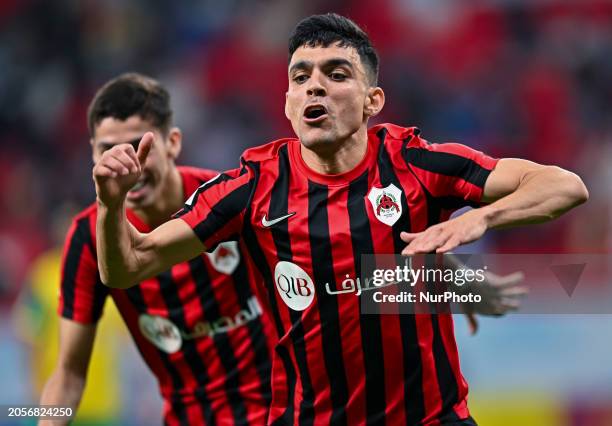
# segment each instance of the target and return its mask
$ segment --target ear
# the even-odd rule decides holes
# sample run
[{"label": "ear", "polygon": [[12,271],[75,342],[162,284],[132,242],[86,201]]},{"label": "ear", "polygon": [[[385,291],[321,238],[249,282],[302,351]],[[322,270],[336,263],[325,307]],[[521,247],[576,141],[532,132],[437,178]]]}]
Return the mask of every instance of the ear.
[{"label": "ear", "polygon": [[98,155],[95,149],[95,142],[93,138],[90,138],[89,141],[90,144],[92,149],[92,160],[94,164],[96,163],[98,159]]},{"label": "ear", "polygon": [[176,160],[181,152],[182,146],[182,132],[178,127],[174,127],[170,129],[168,137],[168,143],[169,143],[167,151],[168,155],[172,160]]},{"label": "ear", "polygon": [[365,99],[364,106],[364,116],[368,118],[376,116],[382,109],[385,103],[385,95],[383,89],[379,87],[372,87],[368,89],[368,93]]},{"label": "ear", "polygon": [[291,118],[289,112],[288,101],[288,97],[289,95],[287,91],[285,94],[285,105],[284,109],[286,118],[290,121],[291,121]]}]

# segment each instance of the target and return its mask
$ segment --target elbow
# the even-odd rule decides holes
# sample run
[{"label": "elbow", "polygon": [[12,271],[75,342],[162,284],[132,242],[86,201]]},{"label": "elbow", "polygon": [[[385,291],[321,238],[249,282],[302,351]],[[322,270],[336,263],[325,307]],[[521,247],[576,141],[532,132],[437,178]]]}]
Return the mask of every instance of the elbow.
[{"label": "elbow", "polygon": [[550,176],[557,188],[557,193],[559,204],[549,219],[553,219],[570,210],[586,202],[589,197],[588,189],[580,177],[574,173],[555,166],[547,166],[554,172]]},{"label": "elbow", "polygon": [[103,271],[101,268],[100,273],[100,279],[102,283],[106,286],[110,288],[119,289],[126,289],[131,287],[135,284],[134,280],[123,277],[118,277],[108,273],[108,271]]},{"label": "elbow", "polygon": [[589,200],[589,194],[588,190],[586,186],[580,177],[574,173],[565,171],[567,181],[566,188],[568,197],[571,201],[571,207],[575,207],[584,203]]},{"label": "elbow", "polygon": [[60,364],[56,368],[49,380],[47,387],[58,387],[72,394],[76,393],[80,395],[85,388],[87,372],[86,367],[77,367],[73,365]]}]

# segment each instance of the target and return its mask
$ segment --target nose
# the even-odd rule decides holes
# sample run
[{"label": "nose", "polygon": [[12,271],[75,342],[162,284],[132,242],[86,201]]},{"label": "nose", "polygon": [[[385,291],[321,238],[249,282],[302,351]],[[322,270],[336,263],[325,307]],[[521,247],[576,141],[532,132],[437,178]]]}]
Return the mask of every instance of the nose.
[{"label": "nose", "polygon": [[321,81],[322,73],[314,72],[308,81],[309,85],[307,88],[307,94],[310,96],[320,97],[326,95],[326,90],[324,86]]}]

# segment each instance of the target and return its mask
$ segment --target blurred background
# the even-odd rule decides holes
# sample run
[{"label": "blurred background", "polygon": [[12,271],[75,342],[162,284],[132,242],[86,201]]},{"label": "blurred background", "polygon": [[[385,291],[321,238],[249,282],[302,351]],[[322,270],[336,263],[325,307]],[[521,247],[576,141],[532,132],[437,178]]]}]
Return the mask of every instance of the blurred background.
[{"label": "blurred background", "polygon": [[[460,141],[495,156],[513,156],[559,165],[581,174],[592,194],[589,203],[554,223],[524,230],[490,232],[477,249],[485,252],[608,253],[612,244],[612,1],[444,0],[265,1],[159,0],[1,0],[0,5],[0,336],[0,404],[33,404],[53,364],[57,344],[56,323],[58,251],[70,216],[94,200],[85,108],[98,86],[125,70],[147,73],[164,83],[172,95],[176,123],[184,132],[183,164],[220,169],[236,167],[242,149],[293,134],[283,112],[286,84],[287,38],[294,25],[308,14],[332,11],[350,16],[369,32],[381,56],[381,85],[387,93],[387,106],[378,121],[419,126],[425,139],[436,142]],[[481,425],[612,426],[612,316],[516,316],[482,321],[480,334],[471,338],[461,317],[456,318],[463,368],[472,390],[470,404]],[[159,424],[162,415],[155,382],[144,368],[108,302],[97,345],[104,350],[98,370],[107,383],[87,390],[97,402],[81,415],[80,424]]]}]

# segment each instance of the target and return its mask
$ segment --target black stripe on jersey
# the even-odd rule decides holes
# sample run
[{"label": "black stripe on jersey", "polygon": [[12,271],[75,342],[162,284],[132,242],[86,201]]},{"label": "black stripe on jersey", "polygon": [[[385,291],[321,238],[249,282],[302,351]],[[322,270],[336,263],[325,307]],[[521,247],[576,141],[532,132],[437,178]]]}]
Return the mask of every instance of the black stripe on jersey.
[{"label": "black stripe on jersey", "polygon": [[[454,211],[455,210],[468,206],[475,208],[479,207],[478,204],[464,199],[460,197],[446,196],[434,197],[411,167],[411,163],[408,158],[410,149],[408,149],[409,139],[404,140],[402,149],[403,157],[409,170],[419,183],[426,197],[428,217],[427,227],[434,225],[440,222],[441,214],[442,209]],[[483,168],[488,173],[490,172]]]},{"label": "black stripe on jersey", "polygon": [[[404,370],[405,374],[404,389],[404,397],[406,420],[407,424],[418,424],[425,416],[425,405],[422,385],[423,381],[423,374],[422,361],[419,348],[416,321],[416,317],[408,312],[409,307],[402,304],[400,308],[399,320],[402,337],[402,345],[404,357]],[[388,132],[383,128],[377,134],[381,141],[378,154],[378,163],[381,185],[385,187],[392,183],[402,191],[401,201],[402,209],[402,214],[392,228],[395,253],[400,253],[405,244],[400,237],[401,230],[411,230],[410,218],[406,198],[392,165],[391,159],[385,148],[384,141]]]},{"label": "black stripe on jersey", "polygon": [[[248,321],[245,325],[248,329],[251,342],[251,348],[254,354],[258,373],[260,380],[260,391],[262,396],[269,405],[271,400],[270,378],[271,372],[271,358],[266,341],[267,337],[264,332],[261,319],[258,318],[254,321]],[[233,273],[232,277],[240,305],[242,309],[248,309],[248,299],[253,296],[253,292],[250,286],[244,253],[240,251],[241,261]]]},{"label": "black stripe on jersey", "polygon": [[[366,407],[366,425],[373,425],[384,424],[386,408],[385,383],[384,367],[383,362],[384,358],[380,315],[366,315],[360,312],[360,325],[365,375]],[[350,225],[351,240],[354,258],[355,274],[363,280],[365,275],[369,275],[369,271],[362,275],[362,255],[374,254],[374,250],[369,220],[366,208],[366,198],[368,191],[368,173],[366,172],[350,183],[349,187],[347,207]]]},{"label": "black stripe on jersey", "polygon": [[206,241],[209,237],[222,228],[235,217],[243,212],[245,208],[245,200],[250,197],[253,182],[249,181],[225,196],[214,205],[205,219],[196,225],[193,229],[202,242]]},{"label": "black stripe on jersey", "polygon": [[[213,341],[218,354],[219,359],[225,371],[225,384],[226,396],[229,402],[234,418],[234,424],[247,424],[247,410],[239,391],[240,385],[238,364],[229,337],[226,333],[218,333],[213,336]],[[221,317],[220,310],[212,288],[209,275],[202,255],[188,261],[193,280],[195,284],[197,293],[203,310],[203,315],[207,322],[211,324]],[[246,303],[240,303],[240,309],[246,308]]]},{"label": "black stripe on jersey", "polygon": [[[318,307],[320,316],[324,361],[329,379],[332,405],[333,410],[330,423],[334,425],[347,424],[345,407],[348,401],[348,386],[344,371],[337,297],[320,292],[317,298]],[[336,282],[333,267],[333,262],[327,209],[328,187],[309,181],[308,196],[308,221],[311,251],[311,258],[317,262],[317,267],[313,269],[314,283],[329,283],[335,290]]]},{"label": "black stripe on jersey", "polygon": [[175,213],[172,217],[177,218],[183,215],[192,210],[194,206],[195,206],[200,195],[202,193],[211,187],[232,179],[230,176],[224,173],[220,173],[220,174],[201,184],[190,196],[184,204],[183,207],[179,212]]},{"label": "black stripe on jersey", "polygon": [[92,311],[93,321],[97,321],[101,317],[105,303],[107,295],[109,294],[110,289],[102,283],[101,279],[98,273],[94,287],[94,303]]},{"label": "black stripe on jersey", "polygon": [[[432,314],[431,318],[433,334],[433,339],[432,346],[439,389],[442,401],[441,416],[444,416],[444,421],[450,421],[459,420],[452,407],[458,402],[458,385],[443,343],[440,327],[438,319],[438,314]],[[427,268],[433,269],[437,267],[436,262],[436,256],[426,256],[425,263]],[[448,305],[441,308],[448,313],[450,310]]]},{"label": "black stripe on jersey", "polygon": [[[74,318],[75,293],[76,281],[80,265],[84,247],[88,244],[92,248],[92,238],[89,223],[89,217],[83,217],[77,221],[76,227],[70,241],[64,265],[64,275],[61,284],[62,288],[63,302],[62,316],[69,319]],[[98,275],[98,279],[95,284],[94,291],[93,321],[97,321],[102,311],[105,299],[109,292],[108,287],[102,285]],[[91,254],[95,254],[94,250]]]},{"label": "black stripe on jersey", "polygon": [[[282,337],[285,333],[284,328],[275,297],[276,288],[273,275],[269,268],[265,255],[258,241],[255,233],[252,227],[250,220],[246,219],[243,224],[243,237],[251,258],[259,270],[265,283],[273,319],[278,337]],[[286,348],[276,344],[275,350],[282,362],[287,378],[288,403],[285,411],[282,416],[278,418],[276,423],[281,424],[292,424],[294,412],[294,397],[296,380],[297,380],[295,371],[291,362],[290,355]],[[254,180],[253,187],[256,188],[260,172],[258,163],[249,162],[247,166],[252,169],[255,176]],[[252,217],[251,204],[249,201],[245,214],[245,218]]]},{"label": "black stripe on jersey", "polygon": [[[458,385],[442,340],[438,318],[436,313],[432,313],[431,317],[432,321],[433,341],[433,352],[440,393],[443,405],[441,413],[441,416],[452,416],[455,414],[451,407],[457,402],[458,396]],[[451,210],[470,204],[464,200],[457,197],[433,197],[411,168],[407,160],[406,161],[409,169],[413,174],[421,186],[426,198],[428,219],[427,223],[427,227],[440,223],[441,215],[441,209],[444,208]],[[403,147],[404,152],[408,151],[407,146],[410,140],[405,140]],[[426,259],[427,263],[431,259]]]},{"label": "black stripe on jersey", "polygon": [[[181,330],[187,330],[183,305],[178,293],[178,287],[171,274],[171,270],[160,273],[156,278],[159,283],[161,293],[168,310],[169,320],[175,324]],[[208,374],[202,360],[199,355],[194,339],[183,339],[181,350],[185,359],[191,370],[198,384],[200,389],[204,389],[209,380]],[[210,404],[201,407],[207,424],[215,424],[214,414],[212,411]]]},{"label": "black stripe on jersey", "polygon": [[[314,393],[308,367],[304,337],[304,329],[300,313],[288,308],[292,324],[290,333],[293,343],[295,355],[298,366],[303,393],[300,405],[299,425],[311,425],[314,421]],[[279,172],[278,177],[272,188],[268,213],[268,217],[279,217],[289,214],[288,210],[290,166],[288,156],[287,145],[283,145],[279,151]],[[289,232],[289,221],[285,220],[270,228],[275,245],[279,261],[286,261],[291,262],[293,258]]]},{"label": "black stripe on jersey", "polygon": [[470,159],[452,153],[431,151],[423,148],[407,148],[405,151],[405,158],[407,162],[415,166],[428,171],[448,176],[453,176],[458,177],[479,187],[483,188],[490,171],[484,168],[474,161]]},{"label": "black stripe on jersey", "polygon": [[[151,344],[151,348],[157,352],[161,360],[171,379],[174,391],[177,392],[185,386],[179,373],[171,362],[167,353],[158,349]],[[140,285],[136,285],[125,290],[128,298],[134,307],[138,314],[147,313],[147,306],[141,291]],[[172,397],[171,401],[173,409],[178,415],[181,415],[181,423],[188,421],[183,403],[178,395]],[[139,345],[136,346],[143,359],[147,359],[143,351],[144,349]]]}]

